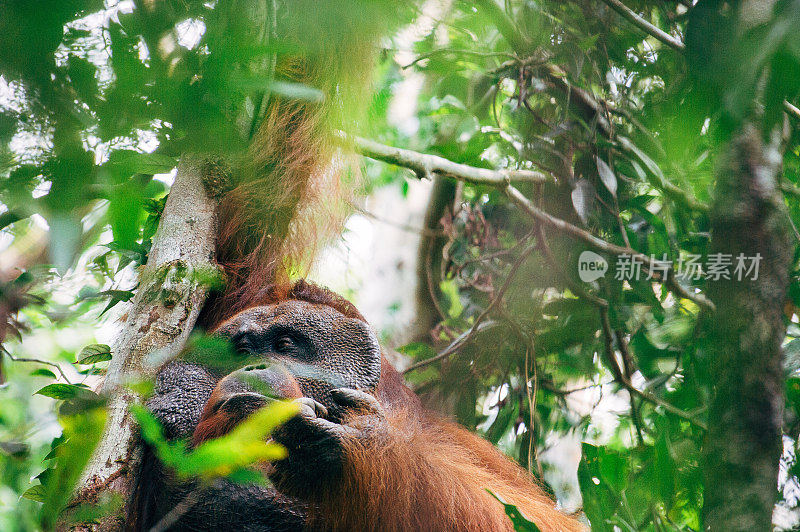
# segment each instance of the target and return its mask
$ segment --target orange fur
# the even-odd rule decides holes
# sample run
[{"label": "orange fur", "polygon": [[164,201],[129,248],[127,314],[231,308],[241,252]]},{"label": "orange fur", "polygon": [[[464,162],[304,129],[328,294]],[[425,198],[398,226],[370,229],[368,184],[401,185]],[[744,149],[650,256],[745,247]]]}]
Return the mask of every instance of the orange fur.
[{"label": "orange fur", "polygon": [[[249,153],[248,162],[241,171],[242,175],[234,189],[227,193],[220,205],[217,259],[227,277],[227,286],[224,294],[207,308],[207,325],[217,323],[226,317],[253,305],[253,296],[266,286],[288,281],[288,274],[285,266],[293,254],[289,248],[291,225],[301,206],[309,202],[308,195],[316,176],[323,174],[324,165],[330,160],[326,132],[323,126],[324,112],[318,104],[277,99],[271,102]],[[304,240],[310,248],[315,239],[307,236],[295,240]]]},{"label": "orange fur", "polygon": [[[327,219],[322,229],[337,229],[341,220],[339,179],[352,167],[336,157],[331,130],[347,126],[345,118],[357,104],[361,108],[379,38],[387,32],[386,8],[378,1],[357,3],[363,16],[319,16],[340,8],[345,15],[353,11],[349,2],[333,3],[320,11],[315,0],[300,0],[287,4],[303,16],[286,18],[289,24],[279,41],[296,40],[300,56],[278,61],[278,79],[296,81],[321,89],[328,99],[323,104],[272,97],[244,164],[237,171],[232,190],[226,193],[220,205],[217,260],[227,277],[226,289],[208,302],[198,323],[209,330],[236,313],[253,306],[295,299],[331,306],[348,316],[364,320],[355,308],[341,297],[303,282],[288,284],[291,269],[313,254],[321,219]],[[444,530],[499,531],[513,529],[500,504],[486,492],[486,488],[517,506],[545,532],[584,530],[577,521],[557,511],[549,497],[533,482],[528,473],[500,453],[487,442],[457,426],[425,416],[417,397],[404,385],[400,374],[383,359],[376,395],[389,414],[388,429],[367,440],[353,440],[347,443],[344,480],[315,497],[310,527],[337,530]],[[194,435],[196,442],[226,433],[239,421],[225,414],[206,412]]]},{"label": "orange fur", "polygon": [[347,443],[344,478],[312,502],[315,509],[310,518],[311,528],[341,531],[360,530],[403,531],[452,530],[481,532],[512,531],[513,527],[501,504],[488,493],[487,488],[506,501],[515,505],[544,532],[561,532],[582,531],[586,528],[575,519],[556,510],[553,502],[533,480],[528,473],[505,457],[486,441],[453,424],[400,411],[389,415],[389,428],[368,439],[353,439]]},{"label": "orange fur", "polygon": [[[501,504],[485,490],[490,490],[507,502],[515,505],[544,532],[569,532],[586,530],[579,521],[557,510],[553,501],[526,471],[502,454],[488,442],[453,423],[444,421],[424,412],[418,398],[403,382],[399,373],[383,358],[380,379],[375,394],[387,413],[387,424],[372,428],[369,438],[356,438],[346,441],[343,478],[315,496],[310,505],[309,528],[339,531],[362,530],[401,531],[412,530],[463,530],[472,532],[511,531],[513,527]],[[272,285],[249,298],[257,304],[268,304],[293,299],[329,306],[353,318],[365,320],[354,306],[336,294],[303,280],[293,284]],[[216,389],[207,405],[193,438],[195,444],[227,433],[241,420],[224,411],[211,411],[220,398]],[[349,421],[357,426],[361,420],[356,416]]]}]

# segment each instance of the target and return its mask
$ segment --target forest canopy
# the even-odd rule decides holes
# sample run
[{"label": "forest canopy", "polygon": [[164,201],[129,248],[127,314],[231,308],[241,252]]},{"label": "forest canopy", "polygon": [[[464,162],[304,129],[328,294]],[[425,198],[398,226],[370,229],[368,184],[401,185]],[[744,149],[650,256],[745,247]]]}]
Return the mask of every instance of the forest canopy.
[{"label": "forest canopy", "polygon": [[[221,183],[242,161],[271,103],[326,104],[323,129],[333,165],[348,166],[338,195],[321,193],[310,206],[308,246],[285,258],[292,278],[322,276],[313,256],[359,234],[347,219],[399,225],[415,239],[372,243],[390,249],[410,273],[389,278],[414,299],[384,300],[368,318],[386,325],[406,311],[414,320],[377,330],[407,381],[428,407],[478,433],[533,474],[559,502],[596,530],[788,530],[800,528],[800,470],[795,458],[800,430],[800,231],[800,0],[483,0],[373,1],[139,0],[10,0],[0,4],[0,530],[52,530],[65,519],[85,523],[119,512],[124,501],[112,494],[81,505],[71,500],[110,417],[109,398],[96,388],[120,355],[116,342],[140,289],[156,281],[161,305],[189,297],[173,287],[185,282],[209,291],[226,282],[211,269],[197,268],[142,280],[177,173],[195,156]],[[163,462],[187,477],[253,479],[252,463],[280,455],[274,447],[250,447],[293,412],[277,409],[200,449],[166,441],[156,421],[137,404],[152,391],[152,376],[126,380],[133,417]],[[379,273],[362,264],[357,287],[337,278],[335,288],[357,302]],[[302,79],[291,69],[298,56],[331,66]],[[188,341],[201,353],[227,349],[194,335]],[[371,210],[371,198],[393,197],[385,213]],[[535,530],[521,517],[513,521],[517,530]],[[424,190],[423,207],[415,206],[414,190]]]}]

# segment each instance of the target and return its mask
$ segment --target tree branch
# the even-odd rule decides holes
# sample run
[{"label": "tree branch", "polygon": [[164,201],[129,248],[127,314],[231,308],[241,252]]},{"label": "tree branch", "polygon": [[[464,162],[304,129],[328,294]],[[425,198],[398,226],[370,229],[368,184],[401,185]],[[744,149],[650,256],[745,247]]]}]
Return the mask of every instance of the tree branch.
[{"label": "tree branch", "polygon": [[[504,169],[494,170],[475,167],[453,162],[439,156],[423,154],[409,150],[389,146],[359,137],[345,137],[352,141],[358,152],[368,157],[412,170],[416,173],[426,177],[433,175],[438,175],[467,181],[474,184],[481,184],[493,186],[503,186],[511,181],[536,183],[555,182],[552,177],[542,172],[531,170],[516,170]],[[340,133],[339,138],[345,138],[344,134]]]},{"label": "tree branch", "polygon": [[679,39],[665,32],[637,14],[619,0],[604,0],[602,1],[619,14],[641,29],[661,42],[681,52],[685,49],[684,43]]},{"label": "tree branch", "polygon": [[587,123],[596,122],[598,126],[605,135],[610,138],[614,137],[613,125],[605,113],[607,107],[612,107],[605,102],[599,100],[586,90],[580,87],[573,85],[569,80],[566,72],[558,66],[549,63],[544,66],[544,76],[551,84],[568,98],[570,104],[578,108],[583,115]]},{"label": "tree branch", "polygon": [[659,269],[654,270],[654,261],[649,257],[633,249],[610,243],[564,220],[555,217],[538,208],[515,187],[511,185],[512,175],[508,172],[530,172],[537,175],[536,181],[530,175],[528,181],[539,182],[539,173],[531,171],[489,170],[452,162],[441,157],[383,145],[376,142],[358,137],[347,137],[359,153],[371,158],[410,169],[420,176],[424,176],[434,173],[470,183],[494,186],[506,193],[512,202],[525,211],[535,220],[586,244],[595,250],[616,256],[627,255],[640,262],[652,272],[655,278],[663,282],[673,292],[707,310],[713,310],[713,303],[701,294],[691,292],[678,283],[671,269],[665,276],[661,276]]},{"label": "tree branch", "polygon": [[439,48],[423,54],[418,55],[413,61],[400,67],[403,70],[407,69],[426,59],[440,55],[450,54],[457,55],[467,55],[485,58],[499,57],[514,58],[514,55],[506,52],[486,52],[463,49]]},{"label": "tree branch", "polygon": [[[559,66],[549,63],[540,65],[543,77],[557,90],[567,97],[569,105],[573,106],[582,115],[585,122],[589,124],[594,123],[607,138],[618,141],[625,150],[635,155],[637,150],[630,149],[633,145],[630,140],[615,135],[613,124],[607,114],[612,111],[625,115],[624,111],[616,110],[614,105],[604,100],[597,98],[588,91],[571,83],[565,71]],[[493,0],[484,0],[481,4],[491,4],[490,15],[504,38],[520,56],[524,57],[525,49],[520,44],[515,26],[506,13],[495,4]],[[690,208],[707,212],[709,207],[692,196],[686,191],[663,178],[659,177],[659,188],[669,196]],[[652,30],[673,41],[672,45],[679,45],[677,49],[683,51],[684,47],[683,43],[654,26],[637,15],[618,0],[603,0],[612,7],[619,7],[644,24],[641,28],[659,38],[657,34],[651,33]],[[501,71],[518,66],[527,66],[531,59],[515,59],[504,63],[496,70]]]},{"label": "tree branch", "polygon": [[780,190],[785,193],[796,197],[800,197],[800,187],[790,182],[783,180],[779,185]]},{"label": "tree branch", "polygon": [[[654,186],[662,191],[668,196],[692,210],[701,211],[706,213],[710,211],[710,206],[694,197],[690,192],[674,184],[663,177],[663,175],[656,175],[651,172],[649,174],[655,177],[650,180]],[[621,146],[630,153],[638,156],[639,149],[626,137],[618,136],[617,139]]]},{"label": "tree branch", "polygon": [[674,274],[674,269],[670,267],[666,274],[662,275],[658,268],[654,269],[655,263],[650,257],[632,249],[610,243],[570,223],[555,217],[543,211],[537,207],[516,188],[510,185],[504,190],[514,203],[521,207],[533,217],[547,226],[558,230],[577,240],[581,241],[598,251],[617,256],[622,255],[630,256],[632,260],[640,262],[653,274],[654,278],[661,281],[672,291],[682,297],[692,301],[702,308],[708,310],[714,310],[714,304],[702,294],[691,292],[676,281]]},{"label": "tree branch", "polygon": [[800,120],[800,108],[799,108],[787,101],[783,101],[784,111],[795,119]]},{"label": "tree branch", "polygon": [[[597,307],[600,313],[605,342],[606,354],[610,368],[616,380],[628,390],[631,395],[631,409],[637,427],[637,431],[641,432],[638,420],[638,413],[633,400],[634,395],[638,396],[647,401],[657,405],[674,414],[689,420],[701,428],[705,428],[705,425],[695,419],[689,414],[668,403],[661,400],[656,396],[646,391],[635,389],[630,380],[630,371],[622,372],[614,357],[613,344],[611,338],[611,329],[608,317],[608,301],[588,292],[565,275],[561,275],[563,279],[574,293]],[[538,227],[537,236],[541,250],[551,266],[559,271],[558,266],[546,240],[542,229]],[[632,356],[621,334],[615,334],[616,339],[619,346],[623,361],[630,361],[625,365],[632,367],[633,361]]]},{"label": "tree branch", "polygon": [[[568,97],[570,104],[577,109],[587,123],[594,122],[609,139],[618,142],[619,146],[631,156],[639,158],[640,149],[629,139],[620,135],[616,135],[612,123],[607,115],[610,111],[624,116],[637,127],[643,128],[627,111],[616,109],[613,104],[602,99],[597,98],[588,91],[570,83],[566,73],[558,65],[546,64],[544,68],[544,75],[551,85]],[[674,200],[693,210],[708,212],[710,207],[697,199],[688,191],[672,183],[660,175],[656,175],[650,181],[655,187]],[[662,152],[664,148],[657,146]]]},{"label": "tree branch", "polygon": [[[685,44],[679,39],[665,32],[638,15],[619,0],[601,0],[615,11],[645,32],[665,44],[681,52],[685,52]],[[797,120],[800,120],[800,108],[785,100],[783,104],[784,111],[790,116]]]},{"label": "tree branch", "polygon": [[464,345],[468,342],[475,333],[496,327],[500,324],[496,321],[488,320],[474,326],[459,336],[444,349],[434,356],[412,364],[401,372],[405,374],[420,368],[425,367],[440,360],[447,358],[451,355],[456,352]]}]

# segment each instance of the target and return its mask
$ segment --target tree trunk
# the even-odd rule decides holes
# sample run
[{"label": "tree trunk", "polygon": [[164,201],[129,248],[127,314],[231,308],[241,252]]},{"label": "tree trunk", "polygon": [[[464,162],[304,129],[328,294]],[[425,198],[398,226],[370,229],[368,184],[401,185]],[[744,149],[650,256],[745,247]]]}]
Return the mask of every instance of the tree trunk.
[{"label": "tree trunk", "polygon": [[771,517],[776,499],[779,458],[782,450],[781,431],[784,383],[781,345],[786,333],[783,312],[793,247],[787,225],[787,214],[778,187],[782,159],[777,140],[767,145],[756,127],[746,124],[729,145],[726,161],[718,173],[715,203],[712,213],[712,252],[733,257],[732,275],[740,253],[746,258],[761,257],[756,278],[752,273],[741,280],[734,276],[709,283],[708,292],[717,307],[711,333],[709,368],[713,397],[709,413],[709,428],[705,448],[704,524],[707,531],[771,530]]},{"label": "tree trunk", "polygon": [[[208,294],[208,288],[199,282],[195,272],[217,268],[215,254],[216,244],[217,202],[215,197],[225,189],[227,184],[212,181],[219,176],[204,175],[205,157],[183,154],[147,263],[140,275],[140,282],[123,330],[112,351],[113,355],[101,392],[108,397],[108,418],[105,431],[79,483],[73,505],[97,501],[100,494],[110,492],[120,493],[125,504],[120,511],[97,524],[80,526],[84,530],[119,530],[123,528],[142,455],[142,450],[136,425],[129,412],[129,405],[139,399],[126,385],[131,381],[152,380],[161,364],[179,353],[193,329]],[[267,44],[275,30],[275,1],[235,0],[220,12],[223,19],[218,26],[252,44]],[[241,108],[231,111],[246,139],[257,126],[257,119],[246,112],[244,101]],[[271,80],[275,59],[265,59],[249,65],[253,72],[262,72]]]},{"label": "tree trunk", "polygon": [[412,341],[430,342],[430,331],[442,318],[437,309],[438,302],[441,298],[441,291],[439,285],[442,275],[442,250],[447,241],[446,236],[437,234],[442,231],[441,220],[448,207],[452,205],[456,190],[456,182],[449,178],[438,176],[433,178],[434,182],[423,223],[423,233],[420,240],[417,256],[416,274],[417,284],[415,288],[416,298],[416,318],[413,326]]},{"label": "tree trunk", "polygon": [[[124,501],[128,501],[141,458],[141,447],[135,423],[128,409],[131,403],[138,401],[137,395],[127,387],[127,383],[154,378],[158,363],[147,358],[155,352],[162,361],[175,355],[181,350],[193,327],[207,295],[207,288],[198,281],[194,273],[203,269],[214,268],[216,201],[208,196],[204,184],[201,158],[197,156],[183,156],[160,221],[147,262],[140,274],[140,283],[123,329],[112,351],[113,356],[104,382],[99,392],[108,398],[108,418],[105,431],[81,479],[73,505],[96,501],[101,492],[118,492]],[[119,530],[124,525],[125,507],[118,515],[110,516],[100,524],[81,526],[85,530]]]}]

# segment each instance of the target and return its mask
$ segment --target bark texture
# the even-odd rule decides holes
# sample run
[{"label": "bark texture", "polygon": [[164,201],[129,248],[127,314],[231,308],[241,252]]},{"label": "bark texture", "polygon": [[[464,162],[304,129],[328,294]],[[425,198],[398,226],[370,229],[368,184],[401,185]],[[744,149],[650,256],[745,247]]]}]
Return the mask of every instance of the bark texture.
[{"label": "bark texture", "polygon": [[787,225],[787,215],[778,187],[782,158],[777,142],[765,143],[759,131],[754,126],[746,126],[734,138],[728,147],[727,160],[718,173],[715,203],[712,212],[712,253],[732,255],[735,267],[737,256],[761,257],[757,277],[722,279],[709,283],[708,292],[716,307],[715,318],[712,324],[709,368],[713,397],[709,412],[709,428],[705,449],[704,521],[706,531],[771,530],[771,518],[777,494],[778,467],[781,450],[781,424],[784,382],[781,345],[786,331],[783,313],[793,248]]},{"label": "bark texture", "polygon": [[440,284],[443,257],[441,252],[447,241],[447,237],[441,233],[442,229],[441,220],[449,206],[453,204],[456,188],[456,184],[453,180],[442,177],[435,177],[423,225],[425,232],[421,237],[418,250],[416,272],[417,284],[415,288],[416,294],[416,317],[412,337],[413,341],[430,341],[430,330],[442,319],[436,306],[441,298]]},{"label": "bark texture", "polygon": [[[140,275],[140,284],[132,303],[123,331],[112,349],[113,356],[104,382],[99,392],[108,398],[108,419],[105,431],[80,481],[75,503],[92,502],[103,492],[110,490],[118,493],[127,501],[141,457],[141,447],[137,429],[128,407],[139,398],[125,385],[130,382],[153,377],[158,364],[149,356],[157,352],[159,361],[176,355],[183,346],[193,327],[207,294],[207,288],[197,281],[196,271],[214,268],[216,201],[208,196],[204,183],[202,157],[184,155],[182,159],[162,215],[148,260]],[[99,524],[82,526],[82,530],[118,530],[123,527],[123,512]]]}]

